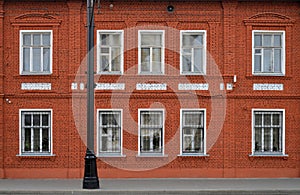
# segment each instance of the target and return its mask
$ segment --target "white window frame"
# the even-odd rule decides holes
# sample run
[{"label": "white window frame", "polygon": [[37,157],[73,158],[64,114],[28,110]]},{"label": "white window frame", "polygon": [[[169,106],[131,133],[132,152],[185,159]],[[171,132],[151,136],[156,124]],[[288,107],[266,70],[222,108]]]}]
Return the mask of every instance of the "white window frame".
[{"label": "white window frame", "polygon": [[[100,74],[105,75],[105,74],[109,75],[113,74],[118,75],[123,74],[124,66],[124,30],[97,30],[97,74]],[[121,43],[120,50],[120,71],[113,71],[111,70],[111,66],[109,66],[109,71],[101,71],[100,63],[101,61],[100,55],[101,47],[101,38],[100,34],[120,34]],[[112,61],[111,46],[107,49],[109,49],[109,59],[110,63]]]},{"label": "white window frame", "polygon": [[[97,156],[100,157],[116,157],[123,156],[123,110],[121,109],[97,109]],[[100,129],[101,131],[100,125],[101,121],[100,120],[100,112],[119,112],[120,114],[120,134],[120,152],[103,152],[100,150],[101,144],[101,137],[100,139],[101,134]]]},{"label": "white window frame", "polygon": [[[180,109],[180,156],[208,156],[206,152],[206,109],[193,109],[183,108],[185,109]],[[183,150],[183,126],[184,128],[183,121],[183,116],[184,112],[202,112],[203,114],[203,152],[201,153],[184,153]]]},{"label": "white window frame", "polygon": [[[19,51],[20,57],[19,61],[20,60],[19,64],[20,68],[20,75],[47,75],[52,74],[53,58],[53,34],[52,30],[20,30],[20,53]],[[49,72],[43,72],[45,71],[37,72],[32,71],[33,66],[32,53],[32,47],[30,47],[30,56],[31,54],[30,61],[30,70],[29,72],[25,71],[23,71],[24,67],[23,66],[23,35],[26,34],[36,34],[34,33],[39,34],[46,33],[50,33],[50,51],[49,68]],[[43,56],[41,52],[41,63],[43,60]],[[43,48],[42,46],[41,48]]]},{"label": "white window frame", "polygon": [[[163,75],[164,73],[164,69],[165,49],[165,31],[163,30],[139,30],[138,33],[138,73],[144,75]],[[161,34],[162,38],[161,54],[161,72],[159,73],[152,72],[152,60],[150,57],[150,71],[148,72],[142,72],[141,68],[142,58],[141,60],[142,55],[141,51],[142,51],[141,41],[142,37],[142,34]],[[150,47],[150,56],[152,56],[152,47]]]},{"label": "white window frame", "polygon": [[[20,109],[19,112],[19,156],[53,156],[53,113],[52,109]],[[36,153],[32,152],[24,152],[23,154],[22,149],[23,145],[22,134],[22,113],[24,112],[32,112],[30,113],[39,112],[50,112],[50,131],[49,148],[50,152],[49,153],[37,152]],[[42,136],[41,133],[40,136]],[[25,141],[25,138],[24,139]]]},{"label": "white window frame", "polygon": [[[252,109],[252,146],[252,156],[286,156],[285,151],[285,109]],[[281,112],[282,114],[282,133],[281,137],[282,147],[282,152],[268,152],[270,151],[264,152],[256,152],[255,149],[255,113],[257,112],[277,112]]]},{"label": "white window frame", "polygon": [[[206,30],[181,30],[180,33],[180,74],[183,75],[206,75],[206,67],[207,61],[206,63],[207,44],[206,40],[207,32]],[[203,72],[195,72],[194,70],[194,66],[191,67],[192,70],[189,72],[184,72],[183,69],[183,35],[185,34],[202,34],[203,36],[203,60],[201,64],[202,66]],[[193,60],[194,53],[195,52],[192,52],[191,57]],[[192,50],[194,49],[193,47]]]},{"label": "white window frame", "polygon": [[[138,109],[138,156],[145,157],[149,156],[152,157],[157,157],[164,156],[165,138],[165,129],[164,131],[165,125],[165,118],[164,109]],[[145,153],[141,152],[141,112],[144,112],[142,111],[157,112],[161,112],[162,114],[162,124],[161,147],[161,152],[159,153],[153,152]]]},{"label": "white window frame", "polygon": [[[285,31],[280,30],[276,31],[272,30],[253,30],[252,33],[252,73],[253,75],[262,76],[284,76],[285,74],[286,65],[285,61],[286,57],[286,52],[285,54],[286,48],[285,44],[286,42],[285,35]],[[277,34],[281,34],[282,38],[281,37],[282,42],[281,59],[281,73],[273,72],[263,72],[263,63],[261,72],[255,72],[255,46],[254,48],[255,40],[255,34],[270,34],[272,35]],[[261,53],[262,59],[262,63],[263,61],[263,56]],[[271,53],[274,54],[274,52]],[[263,46],[262,48],[264,48]]]}]

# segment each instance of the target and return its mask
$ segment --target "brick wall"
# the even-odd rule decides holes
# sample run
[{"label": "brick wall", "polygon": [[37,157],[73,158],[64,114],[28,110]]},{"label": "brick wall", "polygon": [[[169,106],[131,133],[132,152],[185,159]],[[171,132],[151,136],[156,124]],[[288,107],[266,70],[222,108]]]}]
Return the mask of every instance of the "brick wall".
[{"label": "brick wall", "polygon": [[[123,119],[123,157],[102,157],[97,158],[99,177],[109,178],[148,177],[299,177],[300,171],[300,130],[300,99],[300,67],[297,63],[300,59],[300,17],[299,2],[293,1],[280,2],[260,1],[158,1],[113,1],[103,0],[99,10],[95,7],[95,30],[124,30],[124,75],[95,75],[95,83],[125,83],[125,90],[95,90],[95,109],[122,109]],[[0,0],[0,93],[2,100],[0,104],[0,178],[83,178],[86,128],[85,119],[86,109],[85,90],[80,90],[80,83],[85,84],[86,30],[86,2],[80,0],[64,1],[10,1]],[[252,156],[252,109],[285,109],[285,156]],[[19,109],[52,109],[53,156],[20,156],[20,130]],[[286,57],[285,76],[253,76],[252,71],[252,30],[281,30],[285,32],[285,47]],[[20,30],[53,30],[53,70],[51,75],[20,75]],[[147,108],[163,109],[165,117],[164,132],[164,157],[138,157],[138,110]],[[207,156],[178,156],[180,152],[180,112],[182,108],[198,108],[205,109],[207,138],[206,142]],[[207,76],[190,76],[180,75],[180,30],[205,30],[207,38]],[[138,30],[165,30],[165,74],[156,76],[138,75]],[[136,90],[136,83],[167,83],[167,90]],[[209,83],[209,90],[178,90],[178,83]],[[51,90],[21,90],[21,83],[51,83]],[[283,84],[283,90],[253,90],[253,84]],[[174,12],[167,12],[167,5],[174,5]],[[226,90],[227,83],[233,84],[233,90]],[[71,89],[72,82],[77,84],[77,89]],[[225,90],[220,90],[220,83],[224,83]],[[95,33],[95,45],[98,38]],[[235,74],[238,81],[233,81]],[[95,145],[97,141],[95,132]]]}]

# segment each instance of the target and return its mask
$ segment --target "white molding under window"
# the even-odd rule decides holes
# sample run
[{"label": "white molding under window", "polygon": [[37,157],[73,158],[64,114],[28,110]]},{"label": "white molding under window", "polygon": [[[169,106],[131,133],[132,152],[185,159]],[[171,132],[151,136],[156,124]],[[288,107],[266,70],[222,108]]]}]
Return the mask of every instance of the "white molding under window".
[{"label": "white molding under window", "polygon": [[[97,140],[97,145],[96,143],[97,149],[97,157],[125,157],[125,155],[123,155],[123,110],[121,109],[97,109]],[[100,149],[101,140],[100,139],[100,112],[116,112],[120,113],[120,132],[120,152],[101,152]]]},{"label": "white molding under window", "polygon": [[[137,157],[166,157],[168,156],[164,154],[165,138],[165,132],[164,128],[165,124],[165,113],[164,115],[165,110],[163,109],[138,109],[138,153]],[[141,152],[141,113],[145,111],[154,112],[160,112],[162,113],[161,120],[162,120],[161,123],[162,123],[161,126],[162,130],[161,135],[161,152],[153,152],[145,153]]]},{"label": "white molding under window", "polygon": [[[163,30],[139,30],[138,33],[138,73],[144,75],[160,75],[164,74],[164,70],[165,50],[165,31]],[[150,55],[149,56],[149,71],[142,71],[142,34],[144,35],[148,34],[149,35],[161,35],[161,41],[160,45],[151,45],[145,46],[145,48],[149,48]],[[158,72],[154,72],[153,69],[153,59],[150,57],[154,55],[154,50],[155,48],[159,48],[161,49],[160,56],[161,54],[160,63],[160,71]]]},{"label": "white molding under window", "polygon": [[[124,70],[124,30],[97,30],[97,73],[99,74],[106,75],[104,74],[111,75],[122,75]],[[107,46],[106,49],[108,50],[108,54],[107,55],[109,59],[109,66],[107,71],[102,71],[100,65],[101,67],[101,61],[100,63],[101,57],[100,59],[101,45],[101,39],[100,35],[102,34],[109,34],[107,35],[119,34],[120,36],[120,43],[121,41],[119,48],[120,46],[120,68],[119,66],[120,71],[114,71],[112,70],[111,61],[113,60],[112,57],[112,48],[115,46],[111,45]]]},{"label": "white molding under window", "polygon": [[[52,109],[19,109],[19,155],[17,156],[55,156],[53,153],[53,113]],[[49,142],[49,152],[41,153],[43,152],[33,152],[35,153],[27,152],[22,152],[22,148],[23,146],[22,141],[23,143],[22,134],[22,113],[25,113],[23,112],[34,113],[39,113],[46,112],[50,112],[50,119],[49,123],[50,127],[49,134],[50,137]]]},{"label": "white molding under window", "polygon": [[[180,33],[180,74],[183,75],[206,75],[206,58],[207,48],[206,37],[207,35],[206,30],[181,30]],[[191,71],[183,71],[183,35],[203,35],[202,44],[203,42],[202,47],[198,48],[203,50],[202,53],[202,61],[200,65],[201,65],[202,71],[198,71],[194,70],[194,60],[195,54],[194,49],[191,45],[190,49],[192,50],[190,54],[191,56]]]},{"label": "white molding under window", "polygon": [[[286,42],[285,35],[285,31],[279,30],[278,31],[272,30],[252,30],[252,74],[258,76],[285,76],[286,66],[285,60],[286,58],[286,48],[285,44]],[[275,72],[275,67],[273,73],[272,71],[268,72],[264,72],[263,67],[264,69],[264,65],[262,64],[261,66],[261,71],[257,72],[255,70],[255,55],[256,51],[254,50],[261,50],[260,52],[261,60],[261,64],[264,61],[263,58],[262,50],[269,49],[274,49],[276,47],[274,46],[269,46],[271,47],[263,46],[262,44],[261,49],[255,49],[255,35],[281,35],[281,52],[280,61],[281,59],[280,68],[281,72]],[[272,60],[275,60],[274,59],[274,51],[272,50],[271,56],[272,54]],[[272,65],[276,66],[273,64],[272,64]],[[273,61],[271,62],[274,63]]]},{"label": "white molding under window", "polygon": [[[256,109],[252,109],[252,124],[251,128],[252,134],[252,154],[249,156],[287,156],[285,153],[285,109],[264,109],[254,108]],[[281,151],[277,152],[267,152],[269,151],[263,152],[256,152],[255,149],[255,113],[256,113],[259,112],[266,114],[266,113],[270,113],[270,114],[278,112],[278,113],[282,113],[282,120],[280,125],[282,126],[281,137],[282,138],[279,138],[281,142]],[[273,128],[270,124],[268,127],[269,128]]]},{"label": "white molding under window", "polygon": [[[203,109],[198,109],[190,108],[192,109],[187,108],[184,108],[180,109],[180,155],[178,156],[200,156],[198,157],[205,156],[209,156],[206,152],[206,109],[202,108]],[[193,112],[202,112],[203,114],[203,148],[203,152],[199,153],[183,153],[183,118],[183,113],[186,112],[190,112],[188,111]]]},{"label": "white molding under window", "polygon": [[[45,75],[52,74],[53,60],[53,34],[52,30],[20,30],[19,53],[19,61],[20,75]],[[23,41],[25,33],[26,34],[30,35],[37,34],[47,34],[45,33],[50,33],[50,46],[46,46],[43,44],[38,45],[40,46],[36,46],[36,48],[40,48],[40,57],[41,63],[40,65],[42,69],[43,70],[39,71],[34,71],[33,68],[33,47],[34,49],[33,42],[33,37],[31,37],[31,46],[23,46]],[[24,47],[28,48],[30,57],[29,62],[29,70],[25,72],[23,65],[24,60],[23,49]],[[43,53],[43,52],[45,48],[49,48],[50,52],[49,57],[49,71],[43,69],[44,68]],[[41,41],[44,39],[40,40]]]}]

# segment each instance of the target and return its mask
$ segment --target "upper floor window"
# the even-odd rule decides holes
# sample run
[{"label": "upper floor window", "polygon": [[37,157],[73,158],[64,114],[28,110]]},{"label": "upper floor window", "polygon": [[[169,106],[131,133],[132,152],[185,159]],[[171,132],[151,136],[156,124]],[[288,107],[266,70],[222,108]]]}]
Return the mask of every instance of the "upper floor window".
[{"label": "upper floor window", "polygon": [[180,44],[181,42],[181,47],[180,64],[181,74],[205,74],[206,72],[206,31],[202,30],[200,31],[181,31],[181,39]]},{"label": "upper floor window", "polygon": [[20,33],[20,74],[50,74],[52,71],[52,30],[46,30],[44,31],[40,30],[21,30]]},{"label": "upper floor window", "polygon": [[284,154],[284,110],[253,110],[253,151],[252,151],[254,155],[280,155]]},{"label": "upper floor window", "polygon": [[51,110],[20,110],[21,119],[20,124],[21,124],[20,139],[21,143],[20,144],[21,148],[20,155],[50,155],[52,151],[51,152],[52,136],[51,117]]},{"label": "upper floor window", "polygon": [[100,110],[99,113],[99,137],[98,142],[99,150],[98,150],[100,155],[121,155],[121,139],[122,135],[121,130],[121,111],[119,110]]},{"label": "upper floor window", "polygon": [[284,75],[285,73],[285,31],[253,31],[253,74],[258,75],[272,75],[270,76]]},{"label": "upper floor window", "polygon": [[139,45],[138,49],[139,53],[139,73],[142,74],[163,74],[164,72],[164,31],[162,30],[150,30],[152,31],[144,30],[140,30],[139,33]]},{"label": "upper floor window", "polygon": [[146,154],[155,155],[162,155],[163,153],[163,126],[164,128],[163,111],[161,110],[139,110],[139,144],[140,142],[139,150],[139,154],[142,155],[148,155]]},{"label": "upper floor window", "polygon": [[196,155],[205,154],[205,115],[204,110],[182,110],[181,113],[181,139],[182,137],[181,146],[181,154],[184,155]]},{"label": "upper floor window", "polygon": [[123,70],[123,31],[121,30],[117,31],[113,31],[99,30],[98,33],[98,49],[97,72],[100,74],[122,74]]}]

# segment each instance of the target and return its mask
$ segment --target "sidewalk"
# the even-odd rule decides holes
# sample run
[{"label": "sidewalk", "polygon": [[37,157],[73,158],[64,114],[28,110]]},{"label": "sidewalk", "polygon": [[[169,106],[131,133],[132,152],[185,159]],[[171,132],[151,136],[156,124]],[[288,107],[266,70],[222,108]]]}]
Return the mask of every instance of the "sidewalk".
[{"label": "sidewalk", "polygon": [[100,189],[94,190],[86,190],[82,189],[82,179],[43,179],[39,180],[27,179],[4,179],[0,180],[0,194],[44,194],[42,195],[51,194],[90,194],[154,194],[232,194],[300,194],[300,178],[290,179],[220,179],[203,178],[199,179],[100,179]]}]

